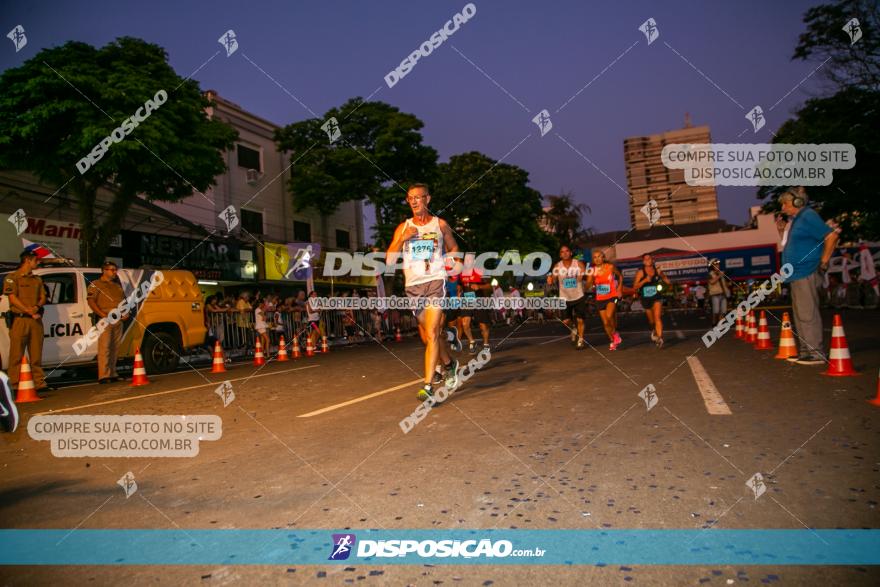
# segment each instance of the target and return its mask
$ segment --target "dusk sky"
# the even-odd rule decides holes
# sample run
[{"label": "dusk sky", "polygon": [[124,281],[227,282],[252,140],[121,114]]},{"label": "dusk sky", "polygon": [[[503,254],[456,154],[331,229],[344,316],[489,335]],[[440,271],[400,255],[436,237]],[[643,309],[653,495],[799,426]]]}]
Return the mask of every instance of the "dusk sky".
[{"label": "dusk sky", "polygon": [[[806,9],[819,2],[697,1],[671,3],[476,1],[476,15],[390,89],[382,78],[467,4],[464,0],[425,2],[243,2],[99,1],[81,2],[3,2],[3,31],[22,24],[29,42],[19,53],[0,51],[0,70],[17,66],[43,48],[77,39],[99,47],[119,36],[136,36],[164,47],[176,72],[185,77],[223,48],[216,41],[228,28],[236,31],[240,49],[228,59],[223,51],[193,76],[204,90],[209,89],[280,126],[314,116],[288,93],[319,115],[357,95],[387,102],[424,120],[424,141],[438,150],[441,162],[455,154],[475,150],[528,170],[532,187],[547,195],[569,190],[593,211],[583,222],[598,231],[630,228],[626,195],[614,183],[626,188],[622,141],[627,137],[680,128],[688,111],[694,125],[709,124],[714,142],[770,142],[774,132],[804,100],[822,90],[821,71],[808,78],[819,64],[791,60]],[[719,188],[720,216],[734,224],[746,221],[748,206],[756,204],[755,188]],[[755,105],[762,105],[768,124],[756,134],[744,116]],[[542,138],[532,119],[541,109],[549,110],[554,130]],[[657,23],[660,37],[649,45],[638,27],[651,16]],[[456,206],[467,205],[467,195]]]}]

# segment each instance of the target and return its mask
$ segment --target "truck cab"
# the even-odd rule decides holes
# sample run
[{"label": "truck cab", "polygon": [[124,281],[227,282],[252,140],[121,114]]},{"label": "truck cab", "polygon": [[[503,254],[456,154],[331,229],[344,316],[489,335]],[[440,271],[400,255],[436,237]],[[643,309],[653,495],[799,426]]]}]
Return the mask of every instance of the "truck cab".
[{"label": "truck cab", "polygon": [[[119,269],[118,276],[126,297],[132,300],[136,290],[150,291],[139,303],[131,303],[131,319],[123,322],[123,336],[119,351],[119,359],[132,358],[139,347],[148,373],[162,373],[176,370],[183,351],[203,344],[206,332],[203,315],[203,300],[195,277],[186,270]],[[97,322],[86,300],[86,293],[90,282],[101,277],[101,270],[97,268],[61,266],[35,268],[34,273],[43,280],[47,298],[43,313],[44,336],[42,365],[48,372],[55,368],[96,364],[97,341],[86,345],[82,342]],[[8,370],[9,344],[9,332],[6,320],[0,320],[0,358],[3,370]],[[9,311],[9,301],[7,295],[0,298],[0,314]],[[149,282],[156,272],[161,272],[161,284],[151,288]]]}]

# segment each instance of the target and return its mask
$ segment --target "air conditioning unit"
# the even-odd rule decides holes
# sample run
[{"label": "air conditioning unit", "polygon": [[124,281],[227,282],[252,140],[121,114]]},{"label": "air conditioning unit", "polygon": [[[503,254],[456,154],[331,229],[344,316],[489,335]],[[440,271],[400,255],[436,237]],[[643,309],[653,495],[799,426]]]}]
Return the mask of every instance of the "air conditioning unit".
[{"label": "air conditioning unit", "polygon": [[260,178],[262,174],[258,170],[254,169],[246,169],[246,180],[249,185],[255,185]]}]

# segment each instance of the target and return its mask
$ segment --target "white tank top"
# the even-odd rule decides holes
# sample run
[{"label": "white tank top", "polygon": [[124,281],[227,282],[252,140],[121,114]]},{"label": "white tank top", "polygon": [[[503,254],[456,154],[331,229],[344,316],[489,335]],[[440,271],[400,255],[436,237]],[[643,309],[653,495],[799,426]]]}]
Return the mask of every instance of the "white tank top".
[{"label": "white tank top", "polygon": [[403,251],[403,267],[406,287],[422,284],[437,280],[445,280],[447,275],[445,268],[443,238],[440,228],[438,217],[433,216],[429,222],[422,226],[417,225],[410,219],[406,220],[405,227],[414,226],[419,232],[418,236],[404,243]]},{"label": "white tank top", "polygon": [[565,267],[563,262],[559,261],[553,269],[553,274],[559,284],[559,293],[560,297],[568,301],[576,301],[584,296],[583,281],[584,271],[579,263],[576,259],[572,259],[570,267]]}]

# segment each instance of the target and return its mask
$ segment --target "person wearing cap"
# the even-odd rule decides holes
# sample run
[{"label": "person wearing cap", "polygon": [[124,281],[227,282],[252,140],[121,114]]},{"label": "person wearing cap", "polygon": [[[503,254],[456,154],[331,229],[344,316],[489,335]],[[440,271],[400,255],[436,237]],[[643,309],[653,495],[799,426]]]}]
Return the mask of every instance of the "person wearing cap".
[{"label": "person wearing cap", "polygon": [[791,273],[785,282],[790,285],[796,333],[802,343],[799,356],[787,359],[802,365],[815,365],[824,363],[823,344],[823,332],[818,290],[822,281],[820,273],[826,271],[838,239],[838,234],[824,222],[818,213],[807,205],[808,199],[804,187],[797,187],[785,191],[779,198],[780,210],[789,218],[782,235],[782,265],[792,265]]},{"label": "person wearing cap", "polygon": [[42,279],[32,273],[38,265],[38,257],[33,251],[23,251],[20,255],[20,264],[17,270],[7,275],[4,281],[3,292],[9,299],[9,306],[13,319],[10,331],[9,381],[13,386],[18,384],[22,358],[26,348],[37,391],[52,390],[45,382],[45,375],[41,364],[43,340],[42,311],[47,299]]},{"label": "person wearing cap", "polygon": [[[118,266],[111,261],[104,261],[100,278],[93,280],[87,288],[87,303],[98,320],[106,319],[112,310],[116,310],[125,297],[117,276]],[[98,350],[97,355],[99,383],[104,384],[123,379],[116,372],[117,359],[122,337],[122,321],[118,320],[111,322],[108,318],[106,327],[100,334],[98,341]],[[122,320],[129,319],[130,315],[126,313],[121,315]]]}]

